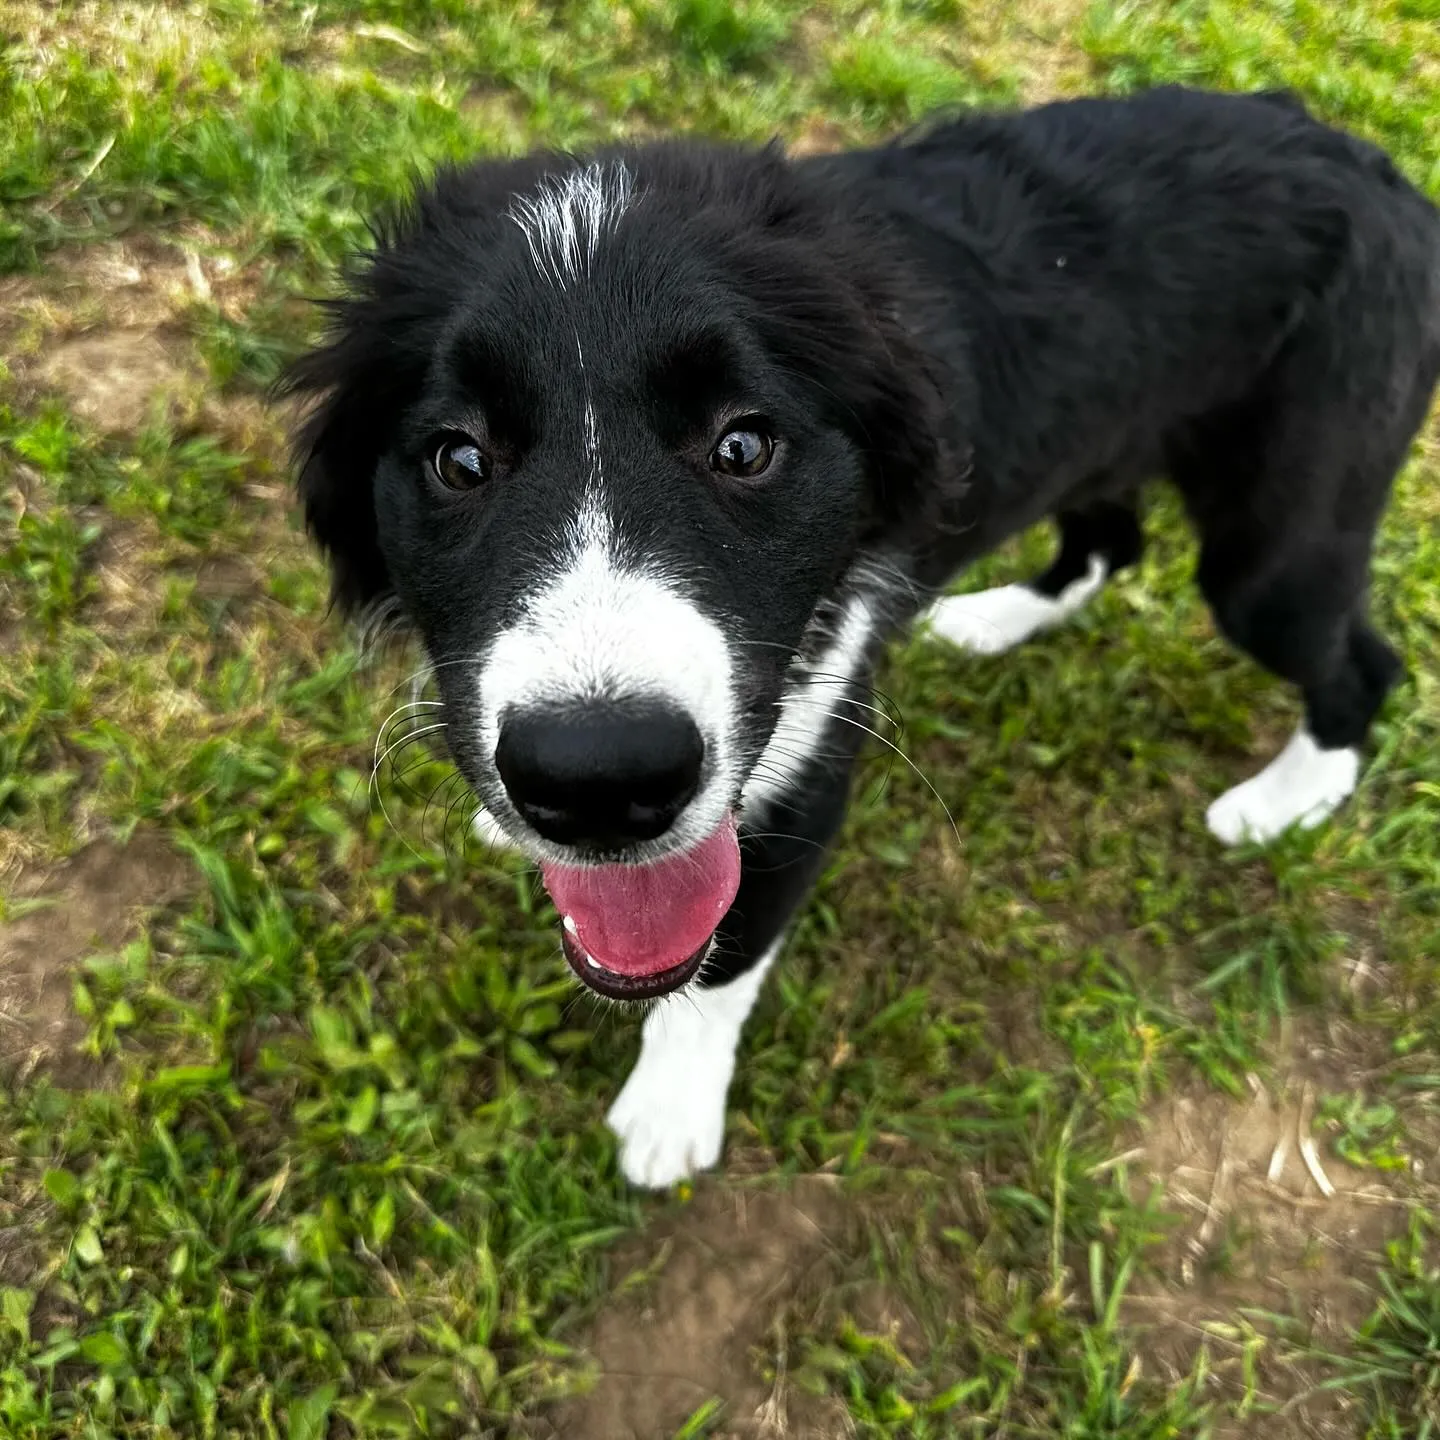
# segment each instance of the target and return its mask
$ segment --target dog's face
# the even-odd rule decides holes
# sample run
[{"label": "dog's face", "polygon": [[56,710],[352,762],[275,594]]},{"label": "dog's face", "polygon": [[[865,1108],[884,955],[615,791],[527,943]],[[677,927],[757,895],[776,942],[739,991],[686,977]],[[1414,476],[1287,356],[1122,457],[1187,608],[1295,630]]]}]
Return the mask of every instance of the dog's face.
[{"label": "dog's face", "polygon": [[[293,384],[325,396],[301,438],[306,515],[334,566],[338,596],[350,607],[393,594],[425,642],[444,704],[448,750],[481,801],[513,841],[538,861],[562,919],[565,952],[579,978],[608,996],[645,998],[679,986],[695,974],[740,882],[737,830],[749,787],[803,756],[770,752],[792,664],[815,644],[828,604],[886,530],[933,453],[932,393],[861,240],[778,156],[667,148],[587,163],[529,160],[448,175],[370,259],[328,345],[300,362]],[[857,665],[873,627],[850,625]]]}]

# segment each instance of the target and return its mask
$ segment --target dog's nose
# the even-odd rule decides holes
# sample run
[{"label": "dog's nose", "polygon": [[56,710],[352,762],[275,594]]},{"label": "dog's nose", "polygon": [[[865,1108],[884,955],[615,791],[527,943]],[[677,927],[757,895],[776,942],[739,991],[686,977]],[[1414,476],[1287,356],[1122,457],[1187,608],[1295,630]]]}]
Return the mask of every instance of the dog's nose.
[{"label": "dog's nose", "polygon": [[502,718],[495,759],[501,779],[519,814],[544,838],[561,844],[614,849],[659,837],[669,829],[699,787],[704,751],[703,739],[693,720],[683,712],[652,702],[623,704],[612,702],[547,712],[537,710],[511,711]]}]

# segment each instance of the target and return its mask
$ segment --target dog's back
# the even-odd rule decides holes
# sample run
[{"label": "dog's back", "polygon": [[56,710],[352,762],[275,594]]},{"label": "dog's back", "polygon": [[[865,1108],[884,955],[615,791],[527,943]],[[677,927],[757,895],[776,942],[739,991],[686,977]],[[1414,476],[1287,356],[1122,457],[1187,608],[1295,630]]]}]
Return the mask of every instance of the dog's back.
[{"label": "dog's back", "polygon": [[1048,514],[1060,522],[1061,555],[1018,600],[1006,591],[941,600],[931,620],[953,642],[992,653],[1070,612],[1141,551],[1141,486],[1163,475],[1177,486],[1200,537],[1197,578],[1221,632],[1263,666],[1301,690],[1306,721],[1276,765],[1218,800],[1206,818],[1220,838],[1269,837],[1327,814],[1355,785],[1361,744],[1401,664],[1366,615],[1371,546],[1392,485],[1430,403],[1440,369],[1440,216],[1378,149],[1316,122],[1288,96],[1235,97],[1166,89],[1124,101],[1087,99],[1016,115],[964,119],[848,163],[861,188],[889,212],[950,307],[933,337],[974,380],[975,406],[965,421],[974,439],[982,519],[958,540],[937,539],[925,576],[938,582],[974,554]]},{"label": "dog's back", "polygon": [[955,354],[977,391],[969,427],[995,499],[979,548],[1051,511],[1062,496],[1092,475],[1122,471],[1126,487],[1166,468],[1166,452],[1186,422],[1243,402],[1271,375],[1281,352],[1309,337],[1360,376],[1387,376],[1386,389],[1430,393],[1440,366],[1440,216],[1376,147],[1318,123],[1289,95],[1228,96],[1168,87],[1133,98],[1072,100],[1024,112],[957,118],[882,148],[811,161],[818,172],[881,208],[936,289],[923,320],[930,345]]}]

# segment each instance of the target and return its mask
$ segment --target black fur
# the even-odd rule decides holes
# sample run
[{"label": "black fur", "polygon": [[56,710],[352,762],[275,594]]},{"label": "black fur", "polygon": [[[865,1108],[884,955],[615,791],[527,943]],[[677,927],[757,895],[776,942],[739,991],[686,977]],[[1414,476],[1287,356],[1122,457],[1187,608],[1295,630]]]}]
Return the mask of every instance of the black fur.
[{"label": "black fur", "polygon": [[[298,442],[305,515],[334,567],[336,598],[349,609],[394,592],[439,661],[469,652],[513,611],[544,566],[553,520],[585,483],[577,460],[552,439],[575,416],[568,325],[601,387],[601,433],[625,437],[605,476],[627,545],[660,557],[743,648],[741,755],[753,766],[768,740],[790,661],[820,643],[818,619],[865,586],[893,629],[969,562],[1035,521],[1059,517],[1062,551],[1036,587],[1056,595],[1099,553],[1116,569],[1139,558],[1138,489],[1155,476],[1177,485],[1201,538],[1199,584],[1226,636],[1303,693],[1311,727],[1322,745],[1359,744],[1400,667],[1365,615],[1374,528],[1440,375],[1440,220],[1376,148],[1317,123],[1290,96],[1225,97],[1169,88],[1127,100],[1088,100],[951,121],[879,149],[790,162],[781,153],[685,143],[619,150],[642,198],[604,241],[593,279],[560,299],[536,277],[519,230],[504,214],[514,195],[577,162],[545,156],[447,171],[383,237],[334,311],[331,340],[296,366],[288,386],[319,401]],[[746,840],[746,875],[711,979],[729,978],[768,946],[802,898],[842,812],[854,737],[832,721],[833,734],[791,778],[785,826],[796,842]],[[751,487],[713,486],[695,457],[722,411],[764,408],[789,446],[775,476]],[[461,414],[481,417],[502,475],[486,496],[440,496],[420,476],[426,438]],[[456,760],[488,799],[491,759],[459,744]]]}]

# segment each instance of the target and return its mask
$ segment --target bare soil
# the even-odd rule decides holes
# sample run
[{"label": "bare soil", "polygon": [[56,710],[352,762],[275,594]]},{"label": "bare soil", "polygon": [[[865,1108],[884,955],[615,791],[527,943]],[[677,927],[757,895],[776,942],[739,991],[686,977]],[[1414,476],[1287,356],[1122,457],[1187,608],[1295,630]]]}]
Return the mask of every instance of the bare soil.
[{"label": "bare soil", "polygon": [[1172,1097],[1148,1116],[1137,1155],[1143,1188],[1162,1187],[1164,1209],[1180,1219],[1156,1271],[1132,1289],[1125,1316],[1136,1329],[1142,1364],[1149,1373],[1172,1381],[1189,1372],[1202,1345],[1210,1353],[1212,1394],[1234,1405],[1245,1395],[1247,1365],[1254,1368],[1260,1403],[1217,1428],[1217,1437],[1264,1437],[1268,1440],[1354,1440],[1360,1411],[1356,1397],[1313,1389],[1321,1374],[1298,1355],[1300,1346],[1344,1351],[1348,1334],[1374,1307],[1374,1278],[1387,1241],[1403,1233],[1420,1175],[1355,1168],[1339,1160],[1310,1130],[1318,1096],[1356,1088],[1375,1073],[1374,1059],[1351,1026],[1336,1020],[1327,1031],[1296,1035],[1286,1062],[1267,1085],[1252,1079],[1252,1092],[1242,1101],[1199,1088]]},{"label": "bare soil", "polygon": [[838,1247],[855,1220],[832,1180],[817,1176],[800,1179],[788,1192],[706,1184],[674,1218],[657,1223],[614,1256],[612,1275],[619,1291],[598,1316],[585,1346],[597,1372],[593,1389],[561,1406],[549,1419],[551,1436],[618,1440],[667,1440],[705,1401],[718,1396],[724,1403],[721,1435],[738,1440],[838,1440],[851,1432],[839,1412],[791,1389],[786,1382],[786,1316],[815,1299],[833,1277]]},{"label": "bare soil", "polygon": [[137,831],[124,847],[109,841],[94,842],[47,875],[23,874],[10,891],[11,905],[21,913],[0,924],[0,1074],[16,1080],[43,1067],[61,1085],[95,1083],[98,1068],[77,1050],[86,1028],[70,1003],[78,965],[89,954],[118,948],[135,937],[147,913],[184,895],[191,879],[188,865],[161,838]]},{"label": "bare soil", "polygon": [[165,407],[168,396],[184,387],[184,373],[156,332],[142,329],[114,329],[71,337],[52,348],[37,369],[38,378],[65,397],[75,415],[102,432],[134,433]]}]

